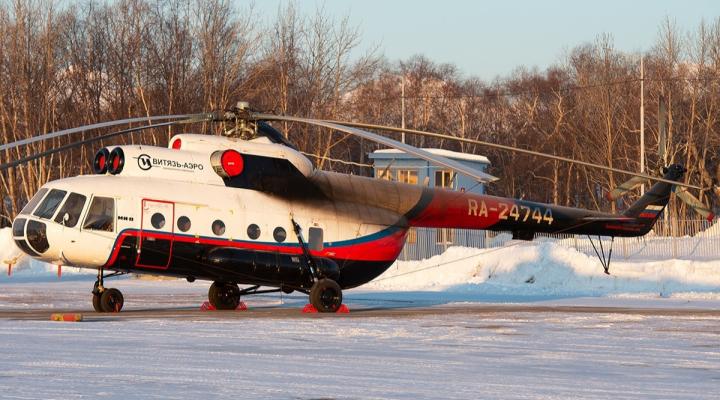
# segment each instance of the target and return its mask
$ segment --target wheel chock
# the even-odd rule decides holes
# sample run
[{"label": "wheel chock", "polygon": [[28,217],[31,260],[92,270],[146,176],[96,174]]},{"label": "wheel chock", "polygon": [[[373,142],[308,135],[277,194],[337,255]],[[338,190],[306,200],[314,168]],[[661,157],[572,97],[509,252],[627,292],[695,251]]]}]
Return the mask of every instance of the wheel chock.
[{"label": "wheel chock", "polygon": [[302,312],[303,313],[318,313],[318,310],[311,304],[307,304],[303,307]]},{"label": "wheel chock", "polygon": [[53,321],[66,322],[81,322],[83,319],[83,315],[78,313],[66,314],[61,313],[57,313],[55,314],[51,314],[51,320]]},{"label": "wheel chock", "polygon": [[[206,301],[201,305],[200,310],[203,311],[216,311],[217,309],[216,307],[212,305],[209,301]],[[245,302],[240,302],[236,308],[235,311],[244,311],[248,310],[248,308]]]},{"label": "wheel chock", "polygon": [[[307,304],[302,308],[302,313],[318,313],[319,311],[311,304]],[[345,304],[341,304],[340,308],[334,313],[339,314],[351,313],[349,309]]]}]

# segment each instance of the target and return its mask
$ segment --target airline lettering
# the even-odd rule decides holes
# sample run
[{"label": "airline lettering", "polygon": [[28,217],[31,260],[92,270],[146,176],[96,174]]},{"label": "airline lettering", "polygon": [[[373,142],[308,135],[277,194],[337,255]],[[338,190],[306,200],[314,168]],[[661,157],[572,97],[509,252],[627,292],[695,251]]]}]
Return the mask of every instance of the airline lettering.
[{"label": "airline lettering", "polygon": [[544,209],[537,207],[532,208],[528,206],[499,202],[496,207],[488,207],[483,199],[478,202],[476,199],[468,199],[468,216],[488,217],[489,212],[498,213],[498,220],[506,220],[510,219],[523,222],[532,221],[538,224],[545,223],[551,225],[554,219],[550,208]]},{"label": "airline lettering", "polygon": [[137,158],[139,169],[146,171],[154,167],[157,167],[171,169],[180,169],[192,171],[197,170],[201,172],[204,168],[202,164],[189,162],[181,162],[169,159],[161,159],[150,156],[146,154],[142,154]]},{"label": "airline lettering", "polygon": [[203,164],[184,162],[179,162],[174,160],[162,159],[153,158],[152,160],[153,166],[157,166],[162,167],[179,169],[196,170],[203,170]]}]

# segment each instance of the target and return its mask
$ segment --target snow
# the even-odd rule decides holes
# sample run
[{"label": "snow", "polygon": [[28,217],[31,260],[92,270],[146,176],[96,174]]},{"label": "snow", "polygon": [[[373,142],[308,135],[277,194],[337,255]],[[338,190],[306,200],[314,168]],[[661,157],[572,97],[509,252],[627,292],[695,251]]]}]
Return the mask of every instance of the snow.
[{"label": "snow", "polygon": [[[421,316],[376,317],[300,316],[293,318],[246,318],[242,317],[207,318],[205,312],[180,318],[109,318],[79,323],[40,321],[0,320],[3,351],[0,360],[0,392],[3,398],[155,398],[162,399],[226,397],[294,399],[527,399],[550,398],[598,399],[615,398],[714,399],[720,387],[720,334],[716,315],[691,314],[685,315],[597,312],[517,312],[502,311]],[[207,286],[177,281],[152,282],[128,279],[113,283],[124,291],[132,309],[140,309],[143,302],[172,296],[162,307],[184,306],[202,298]],[[58,305],[72,299],[87,302],[90,282],[39,283],[35,294],[50,290],[61,297],[48,303]],[[4,284],[0,285],[18,298],[31,284]],[[251,301],[251,307],[277,305],[278,297],[266,296]]]},{"label": "snow", "polygon": [[711,261],[673,260],[638,262],[615,261],[611,265],[611,275],[606,275],[596,257],[585,254],[551,241],[539,242],[513,242],[503,247],[490,249],[480,249],[452,247],[442,254],[423,261],[398,261],[384,274],[365,287],[374,290],[460,292],[477,295],[504,296],[509,299],[527,297],[611,296],[623,294],[652,295],[664,297],[677,295],[720,298],[720,260]]},{"label": "snow", "polygon": [[[490,164],[489,159],[485,156],[467,153],[451,151],[450,150],[435,148],[424,148],[422,149],[428,152],[440,156],[453,159],[480,162]],[[373,153],[386,154],[405,154],[405,152],[401,150],[395,149],[379,149]]]}]

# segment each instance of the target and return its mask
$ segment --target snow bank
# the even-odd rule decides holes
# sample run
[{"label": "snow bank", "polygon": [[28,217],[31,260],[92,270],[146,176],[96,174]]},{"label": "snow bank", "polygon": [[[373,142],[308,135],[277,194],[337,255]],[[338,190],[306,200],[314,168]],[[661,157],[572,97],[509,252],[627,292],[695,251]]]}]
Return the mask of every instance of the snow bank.
[{"label": "snow bank", "polygon": [[714,220],[716,221],[708,228],[701,232],[694,236],[697,237],[705,238],[714,237],[720,237],[720,218]]},{"label": "snow bank", "polygon": [[720,261],[669,260],[642,262],[612,262],[610,275],[605,275],[598,259],[551,241],[539,242],[512,242],[504,247],[492,249],[480,249],[453,247],[441,255],[422,261],[398,261],[385,273],[367,286],[372,289],[394,291],[443,291],[493,295],[522,296],[605,296],[631,293],[669,296],[674,293],[696,293],[700,296],[720,296]]}]

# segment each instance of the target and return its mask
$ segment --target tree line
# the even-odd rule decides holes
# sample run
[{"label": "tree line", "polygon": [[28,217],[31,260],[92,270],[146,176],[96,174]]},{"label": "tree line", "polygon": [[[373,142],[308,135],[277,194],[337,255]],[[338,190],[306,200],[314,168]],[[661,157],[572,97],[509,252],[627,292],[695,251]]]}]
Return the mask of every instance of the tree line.
[{"label": "tree line", "polygon": [[[439,64],[421,55],[397,62],[378,55],[378,48],[363,49],[362,34],[347,18],[333,19],[321,10],[311,15],[300,15],[292,3],[282,6],[272,20],[263,19],[252,7],[214,0],[145,0],[89,1],[61,5],[49,0],[0,0],[0,133],[2,144],[55,130],[128,117],[200,112],[227,109],[242,99],[258,110],[314,118],[348,120],[399,126],[403,117],[401,105],[404,99],[406,127],[495,142],[639,172],[641,54],[618,51],[609,35],[601,35],[592,43],[578,44],[552,66],[544,69],[521,67],[488,83],[449,64]],[[655,45],[643,52],[645,142],[647,170],[655,174],[663,166],[677,161],[687,167],[686,181],[706,189],[693,194],[717,209],[720,197],[720,17],[684,32],[668,19],[660,24]],[[487,155],[493,163],[489,171],[502,179],[488,187],[488,193],[613,212],[637,198],[636,192],[617,202],[605,201],[604,193],[630,177],[452,141],[409,136],[406,141],[415,146],[436,147]],[[139,133],[58,153],[0,173],[0,223],[5,226],[43,183],[63,177],[89,173],[95,149],[111,143],[146,143],[165,146],[170,136],[181,131],[208,132],[212,127],[200,124]],[[281,123],[276,125],[321,168],[370,175],[366,155],[378,147],[363,140],[299,124]],[[89,132],[5,151],[0,157],[2,163],[104,132]],[[683,203],[672,200],[671,213],[682,218],[697,218]]]}]

